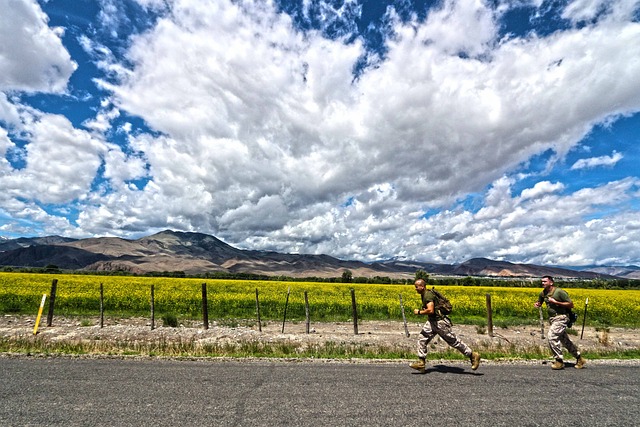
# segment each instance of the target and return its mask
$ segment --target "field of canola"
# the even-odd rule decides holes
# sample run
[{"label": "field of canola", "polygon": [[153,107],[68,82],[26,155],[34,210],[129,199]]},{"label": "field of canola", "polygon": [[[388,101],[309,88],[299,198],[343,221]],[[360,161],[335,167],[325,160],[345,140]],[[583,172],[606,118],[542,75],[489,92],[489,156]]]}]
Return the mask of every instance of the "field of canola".
[{"label": "field of canola", "polygon": [[[288,292],[287,320],[303,320],[305,316],[305,291],[308,297],[310,318],[314,321],[346,321],[352,317],[351,288],[355,293],[358,316],[362,320],[402,319],[400,300],[401,295],[407,317],[421,302],[412,285],[387,285],[229,280],[173,278],[11,273],[0,273],[0,313],[36,314],[43,294],[49,296],[53,279],[57,280],[55,315],[98,315],[100,308],[100,284],[103,286],[104,316],[148,316],[150,312],[151,288],[153,284],[155,312],[159,315],[170,313],[180,317],[196,319],[202,317],[202,284],[206,282],[209,319],[230,318],[248,319],[256,317],[256,290],[258,291],[261,319],[282,319]],[[538,321],[538,312],[533,305],[541,289],[527,288],[440,286],[440,290],[450,299],[454,307],[453,322],[481,321],[486,315],[486,293],[491,295],[494,324],[502,321],[533,323]],[[575,311],[582,314],[588,297],[588,324],[597,325],[639,327],[640,323],[640,290],[572,289],[567,290],[575,304]]]}]

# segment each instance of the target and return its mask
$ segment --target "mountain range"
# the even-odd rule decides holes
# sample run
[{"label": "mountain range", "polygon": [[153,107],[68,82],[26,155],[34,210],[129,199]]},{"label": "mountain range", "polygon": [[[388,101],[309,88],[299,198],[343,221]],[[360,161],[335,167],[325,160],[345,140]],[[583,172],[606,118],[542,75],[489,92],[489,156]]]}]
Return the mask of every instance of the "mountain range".
[{"label": "mountain range", "polygon": [[293,254],[239,249],[225,243],[213,236],[199,233],[166,230],[159,233],[134,240],[112,237],[77,239],[54,236],[0,240],[0,266],[23,267],[42,267],[54,265],[63,270],[104,271],[122,271],[137,274],[180,271],[190,275],[216,272],[245,273],[273,276],[306,277],[340,277],[346,269],[351,271],[354,277],[366,277],[383,276],[398,278],[412,278],[417,269],[422,269],[433,275],[482,276],[501,277],[538,277],[546,275],[562,278],[580,278],[584,279],[605,278],[640,278],[640,268],[636,266],[622,267],[565,268],[513,263],[482,258],[474,258],[459,264],[445,264],[400,260],[390,260],[371,263],[343,260],[326,255]]}]

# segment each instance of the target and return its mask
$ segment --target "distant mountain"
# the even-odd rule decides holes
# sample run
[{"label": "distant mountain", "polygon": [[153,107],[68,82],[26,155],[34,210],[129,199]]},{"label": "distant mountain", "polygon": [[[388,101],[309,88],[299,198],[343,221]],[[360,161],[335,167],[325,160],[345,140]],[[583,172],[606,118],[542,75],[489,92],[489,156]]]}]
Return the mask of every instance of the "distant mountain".
[{"label": "distant mountain", "polygon": [[422,269],[432,274],[445,275],[472,276],[499,277],[505,278],[528,277],[540,277],[545,275],[549,275],[558,278],[572,278],[593,279],[597,278],[612,279],[617,278],[604,272],[580,271],[566,268],[542,266],[531,264],[517,264],[505,261],[497,261],[484,258],[474,258],[459,264],[448,264],[426,263],[403,261],[399,262],[393,261],[386,263],[390,269],[402,268],[406,267],[411,268],[413,272],[417,269]]},{"label": "distant mountain", "polygon": [[76,239],[60,237],[61,236],[49,236],[45,237],[25,238],[24,237],[15,239],[5,239],[0,240],[0,252],[29,247],[33,246],[54,245],[75,241]]},{"label": "distant mountain", "polygon": [[72,239],[55,236],[36,238],[21,238],[0,241],[0,265],[19,267],[44,267],[48,265],[55,265],[62,269],[93,271],[124,271],[140,274],[151,272],[182,271],[188,274],[199,274],[207,272],[249,273],[276,276],[305,277],[340,277],[344,270],[350,270],[354,277],[365,277],[382,276],[412,278],[417,269],[423,269],[431,274],[446,275],[508,277],[539,277],[546,274],[561,278],[613,278],[608,272],[593,272],[489,260],[484,258],[474,258],[460,264],[425,263],[406,260],[393,260],[371,263],[341,260],[327,255],[286,254],[274,252],[237,249],[208,234],[166,230],[162,232],[135,240],[109,237],[81,239]]},{"label": "distant mountain", "polygon": [[571,267],[571,268],[579,271],[583,271],[585,270],[597,273],[614,276],[622,278],[631,279],[640,279],[640,266],[631,265],[629,266],[600,266],[578,267]]}]

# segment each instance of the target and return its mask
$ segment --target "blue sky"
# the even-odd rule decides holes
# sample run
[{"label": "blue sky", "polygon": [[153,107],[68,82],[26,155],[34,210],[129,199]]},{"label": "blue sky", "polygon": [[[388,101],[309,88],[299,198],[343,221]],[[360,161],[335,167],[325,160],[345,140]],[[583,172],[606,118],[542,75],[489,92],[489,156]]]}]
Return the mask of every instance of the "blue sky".
[{"label": "blue sky", "polygon": [[313,253],[366,261],[394,258],[453,263],[476,257],[551,265],[620,265],[640,263],[640,148],[640,0],[513,1],[445,0],[434,1],[134,0],[0,0],[0,238],[58,235],[72,237],[115,236],[132,239],[168,229],[209,233],[238,248],[297,253]]}]

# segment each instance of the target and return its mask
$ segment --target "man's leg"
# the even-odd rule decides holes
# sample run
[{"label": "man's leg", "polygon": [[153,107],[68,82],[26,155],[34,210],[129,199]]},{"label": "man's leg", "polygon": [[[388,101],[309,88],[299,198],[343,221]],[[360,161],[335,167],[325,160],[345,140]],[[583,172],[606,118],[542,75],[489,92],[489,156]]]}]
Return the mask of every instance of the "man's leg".
[{"label": "man's leg", "polygon": [[476,370],[480,363],[480,356],[478,352],[473,352],[471,348],[459,339],[457,337],[452,331],[450,322],[448,319],[444,319],[437,322],[437,332],[440,337],[452,347],[456,349],[466,356],[469,357],[472,364],[472,369]]},{"label": "man's leg", "polygon": [[424,372],[426,365],[426,358],[428,350],[428,345],[435,335],[434,328],[430,321],[427,321],[424,325],[420,333],[420,337],[417,344],[418,361],[411,364],[410,367],[419,371]]},{"label": "man's leg", "polygon": [[444,319],[437,322],[437,334],[442,337],[444,341],[452,347],[456,349],[469,358],[471,356],[472,352],[471,348],[463,342],[458,339],[456,335],[452,331],[451,324],[448,320]]},{"label": "man's leg", "polygon": [[567,320],[566,316],[556,316],[550,319],[551,323],[548,333],[548,344],[555,361],[552,365],[552,369],[558,370],[564,368],[562,347],[561,344],[561,337],[566,334],[566,326]]},{"label": "man's leg", "polygon": [[580,352],[576,345],[571,341],[565,329],[564,333],[559,337],[562,344],[567,350],[568,352],[576,358],[576,363],[574,367],[578,369],[582,369],[586,363],[586,360],[582,357]]}]

